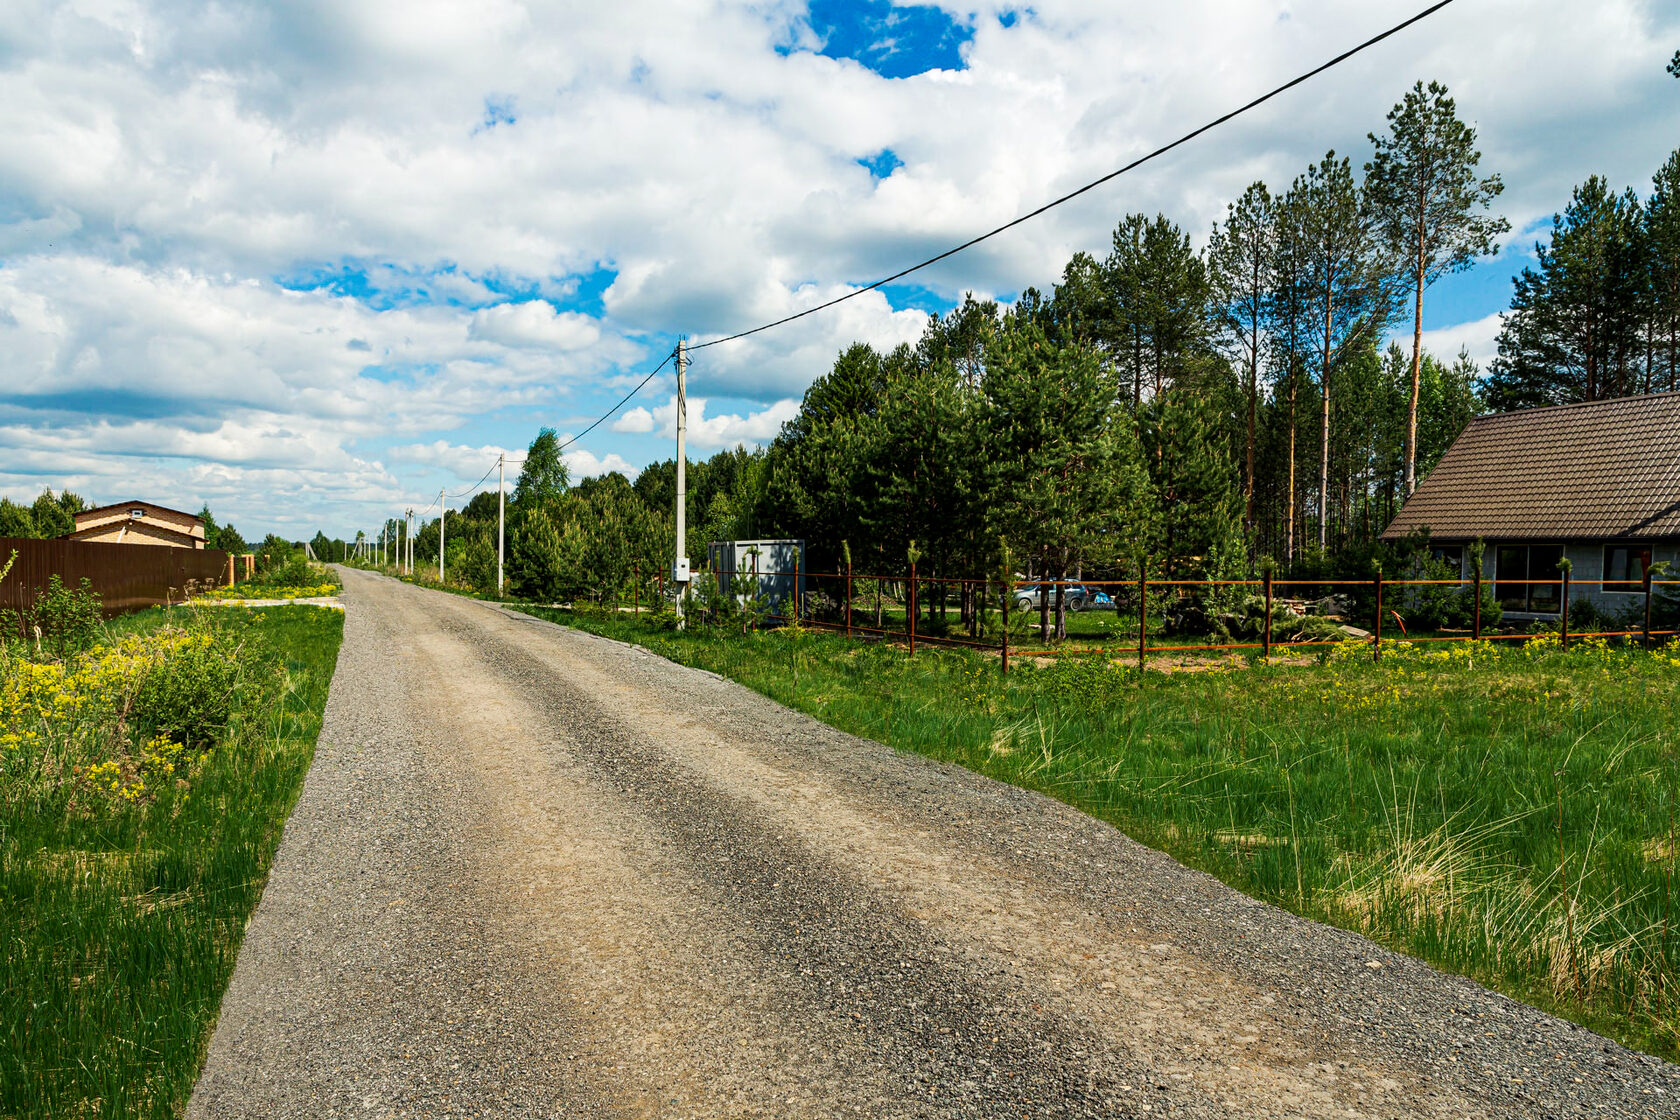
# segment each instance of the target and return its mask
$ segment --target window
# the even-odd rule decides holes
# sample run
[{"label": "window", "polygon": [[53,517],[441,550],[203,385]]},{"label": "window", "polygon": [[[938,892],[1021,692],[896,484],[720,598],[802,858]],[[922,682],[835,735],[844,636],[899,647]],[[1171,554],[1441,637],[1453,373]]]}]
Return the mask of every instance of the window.
[{"label": "window", "polygon": [[[1496,552],[1495,595],[1504,610],[1552,613],[1559,611],[1562,591],[1558,565],[1563,556],[1562,545],[1498,546]],[[1548,577],[1559,577],[1553,583]]]},{"label": "window", "polygon": [[131,519],[142,519],[145,514],[144,508],[139,507],[129,508],[128,514]]},{"label": "window", "polygon": [[1651,563],[1651,550],[1649,546],[1607,546],[1604,550],[1603,591],[1614,593],[1643,593],[1645,574]]},{"label": "window", "polygon": [[1445,569],[1446,576],[1451,577],[1455,576],[1462,577],[1464,572],[1464,549],[1460,546],[1438,546],[1431,549],[1431,557],[1434,564]]}]

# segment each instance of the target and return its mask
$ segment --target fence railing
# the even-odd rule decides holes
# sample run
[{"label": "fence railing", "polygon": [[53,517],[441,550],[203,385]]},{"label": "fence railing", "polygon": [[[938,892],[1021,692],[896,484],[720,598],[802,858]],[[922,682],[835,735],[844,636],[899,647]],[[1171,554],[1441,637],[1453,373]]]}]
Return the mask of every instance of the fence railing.
[{"label": "fence railing", "polygon": [[153,545],[119,544],[60,540],[0,538],[0,568],[16,552],[16,559],[0,585],[0,608],[23,613],[56,575],[66,587],[77,588],[84,577],[100,596],[104,614],[111,616],[184,599],[188,586],[232,584],[234,576],[231,556],[224,551]]},{"label": "fence railing", "polygon": [[[1381,659],[1384,643],[1400,639],[1410,642],[1529,641],[1541,635],[1532,631],[1494,630],[1484,624],[1484,606],[1490,595],[1516,588],[1555,587],[1558,610],[1538,613],[1554,616],[1562,647],[1589,637],[1635,639],[1649,647],[1680,636],[1680,629],[1654,626],[1654,607],[1663,587],[1680,588],[1680,580],[1575,579],[1567,571],[1554,578],[1487,580],[1479,573],[1464,579],[1397,579],[1381,576],[1358,579],[1260,577],[1234,580],[1155,579],[995,580],[924,575],[913,566],[905,573],[770,571],[716,572],[698,569],[684,589],[687,614],[714,621],[726,616],[760,623],[797,625],[868,639],[902,641],[913,655],[918,644],[975,649],[997,653],[1005,673],[1011,658],[1058,656],[1077,649],[1135,658],[1142,668],[1152,655],[1255,650],[1267,661],[1277,652],[1368,641],[1374,659]],[[1053,598],[1058,588],[1069,603],[1075,590],[1082,602],[1072,612],[1132,611],[1137,634],[1116,642],[1112,634],[1084,646],[1050,646],[1043,638],[1024,647],[1012,643],[1010,615],[1020,600]],[[1260,613],[1254,641],[1150,643],[1152,621],[1160,629],[1160,606],[1194,602],[1198,595],[1245,589]],[[1316,597],[1319,601],[1339,593],[1359,601],[1369,631],[1336,615],[1347,632],[1342,638],[1274,639],[1277,606]],[[1419,588],[1452,588],[1469,597],[1467,625],[1451,633],[1407,633],[1408,590]],[[1618,629],[1571,628],[1573,592],[1594,587],[1630,597],[1638,625]],[[638,614],[675,594],[664,576],[655,576],[644,608],[639,570],[633,579],[632,609]],[[948,614],[955,603],[961,637],[952,636]],[[935,610],[942,623],[929,630],[923,613],[933,618]],[[1045,608],[1034,605],[1031,613],[1043,617]]]}]

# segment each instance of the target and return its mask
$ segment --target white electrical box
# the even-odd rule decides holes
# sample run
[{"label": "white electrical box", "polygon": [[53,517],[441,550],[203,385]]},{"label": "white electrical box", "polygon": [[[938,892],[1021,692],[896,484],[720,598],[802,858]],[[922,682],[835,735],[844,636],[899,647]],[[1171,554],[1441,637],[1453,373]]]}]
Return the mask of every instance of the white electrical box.
[{"label": "white electrical box", "polygon": [[681,584],[690,582],[691,578],[689,557],[683,556],[675,559],[672,576],[673,582]]}]

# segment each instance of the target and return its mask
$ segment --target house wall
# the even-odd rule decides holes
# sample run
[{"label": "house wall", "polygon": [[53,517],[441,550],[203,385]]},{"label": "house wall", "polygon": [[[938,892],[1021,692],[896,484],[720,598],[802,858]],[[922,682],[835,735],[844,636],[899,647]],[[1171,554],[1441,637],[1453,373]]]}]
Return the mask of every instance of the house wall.
[{"label": "house wall", "polygon": [[[1569,542],[1564,544],[1564,556],[1571,561],[1571,581],[1570,596],[1572,603],[1586,600],[1607,613],[1612,614],[1643,605],[1643,593],[1605,592],[1601,585],[1604,575],[1605,549],[1613,545],[1631,542],[1602,540],[1591,542]],[[1680,579],[1680,541],[1655,541],[1651,543],[1653,563],[1665,561],[1670,562],[1671,570],[1664,578]],[[1483,579],[1490,584],[1495,581],[1497,551],[1500,544],[1542,544],[1558,542],[1531,541],[1509,542],[1488,541],[1483,559]],[[1522,619],[1558,617],[1556,612],[1548,613],[1506,610],[1505,617]],[[1466,546],[1462,572],[1466,578],[1474,578]]]}]

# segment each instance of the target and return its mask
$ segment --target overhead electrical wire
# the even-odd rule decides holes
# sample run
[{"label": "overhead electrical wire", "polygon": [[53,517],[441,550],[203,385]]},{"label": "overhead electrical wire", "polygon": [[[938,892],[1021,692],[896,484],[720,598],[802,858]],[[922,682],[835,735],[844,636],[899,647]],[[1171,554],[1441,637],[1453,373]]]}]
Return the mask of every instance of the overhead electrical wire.
[{"label": "overhead electrical wire", "polygon": [[740,332],[690,346],[693,351],[742,339],[809,316],[890,284],[1023,224],[1159,157],[1242,115],[1393,36],[1450,5],[1455,0],[1438,0],[1438,2],[1291,80],[1113,171],[984,233],[863,287],[803,310]]},{"label": "overhead electrical wire", "polygon": [[575,443],[614,414],[630,400],[676,356],[674,348],[659,365],[647,375],[619,401],[582,431],[568,439],[558,447],[556,451],[561,451]]},{"label": "overhead electrical wire", "polygon": [[[933,265],[1028,222],[1154,160],[1243,115],[1407,29],[1452,4],[1455,0],[1438,0],[1434,4],[1265,93],[1130,162],[1005,223],[860,288],[792,314],[723,337],[691,345],[688,349],[695,351],[747,338],[820,312],[883,287]],[[636,396],[676,355],[674,350],[622,398],[580,432],[561,443],[556,451],[563,451],[587,435]],[[495,468],[493,464],[477,484],[452,496],[462,496],[476,489]]]}]

